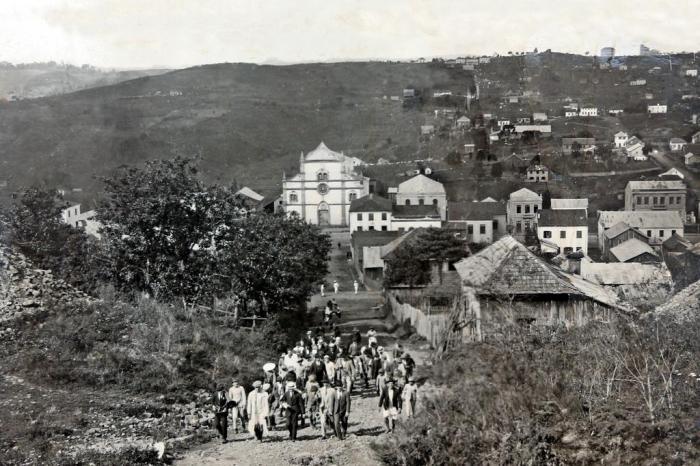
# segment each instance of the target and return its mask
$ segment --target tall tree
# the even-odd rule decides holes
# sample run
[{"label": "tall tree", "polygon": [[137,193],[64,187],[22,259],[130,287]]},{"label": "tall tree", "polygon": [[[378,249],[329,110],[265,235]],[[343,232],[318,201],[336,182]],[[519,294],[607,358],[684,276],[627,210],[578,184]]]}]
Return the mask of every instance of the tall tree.
[{"label": "tall tree", "polygon": [[491,176],[495,178],[501,178],[503,174],[503,168],[501,163],[499,162],[495,162],[491,167]]}]

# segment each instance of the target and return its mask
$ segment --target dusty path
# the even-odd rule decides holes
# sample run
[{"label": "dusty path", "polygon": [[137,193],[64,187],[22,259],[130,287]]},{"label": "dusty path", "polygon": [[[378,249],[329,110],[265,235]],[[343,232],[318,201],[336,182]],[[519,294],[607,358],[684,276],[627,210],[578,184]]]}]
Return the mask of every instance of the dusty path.
[{"label": "dusty path", "polygon": [[[272,431],[263,443],[253,440],[247,432],[229,436],[229,443],[223,445],[219,439],[188,452],[184,458],[175,463],[180,466],[211,465],[267,466],[296,464],[313,465],[345,465],[372,466],[380,464],[373,454],[370,443],[385,437],[383,419],[378,407],[378,398],[372,389],[353,390],[347,439],[340,441],[333,437],[323,440],[319,429],[309,427],[299,430],[297,442],[290,442],[284,425]],[[348,335],[355,326],[364,334],[371,327],[377,330],[379,344],[390,349],[397,339],[391,334],[396,324],[382,312],[383,299],[379,292],[369,292],[362,289],[355,295],[353,288],[353,271],[346,259],[347,243],[344,233],[332,233],[333,249],[329,266],[328,284],[338,279],[341,291],[336,295],[332,291],[332,286],[326,286],[326,296],[314,295],[309,306],[322,306],[331,297],[335,298],[342,312],[339,325]],[[410,352],[419,365],[425,355],[418,351]],[[343,246],[338,250],[337,241],[342,241]]]}]

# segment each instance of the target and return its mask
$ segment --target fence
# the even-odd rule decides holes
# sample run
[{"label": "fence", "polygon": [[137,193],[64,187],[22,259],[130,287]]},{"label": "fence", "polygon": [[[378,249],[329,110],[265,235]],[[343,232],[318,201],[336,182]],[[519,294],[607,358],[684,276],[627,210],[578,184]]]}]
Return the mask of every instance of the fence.
[{"label": "fence", "polygon": [[386,294],[387,300],[390,304],[393,316],[399,324],[409,320],[412,327],[415,328],[417,334],[425,338],[433,348],[437,348],[444,339],[448,327],[449,313],[443,313],[427,315],[422,311],[406,303],[400,302],[391,292],[387,291]]}]

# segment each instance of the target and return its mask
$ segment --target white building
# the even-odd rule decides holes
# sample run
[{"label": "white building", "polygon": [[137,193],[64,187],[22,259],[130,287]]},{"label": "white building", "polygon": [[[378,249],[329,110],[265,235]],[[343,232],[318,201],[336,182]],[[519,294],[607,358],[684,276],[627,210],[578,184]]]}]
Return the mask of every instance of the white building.
[{"label": "white building", "polygon": [[542,207],[542,197],[538,194],[526,188],[523,188],[510,194],[507,204],[507,223],[511,228],[514,235],[522,234],[529,229],[535,229],[537,224],[537,213]]},{"label": "white building", "polygon": [[579,116],[586,117],[597,117],[598,115],[598,111],[597,107],[582,107],[579,112]]},{"label": "white building", "polygon": [[543,112],[534,112],[532,118],[533,122],[546,122],[548,119],[547,114]]},{"label": "white building", "polygon": [[588,227],[586,210],[556,210],[546,209],[540,211],[537,227],[537,234],[543,252],[551,252],[557,254],[567,254],[571,252],[580,251],[587,256],[588,248]]},{"label": "white building", "polygon": [[548,168],[542,165],[535,165],[533,166],[529,166],[526,170],[526,181],[531,182],[548,182],[549,172]]},{"label": "white building", "polygon": [[61,216],[62,222],[76,228],[82,228],[86,233],[98,238],[100,237],[99,230],[102,226],[101,223],[96,220],[96,210],[91,210],[82,212],[80,203],[75,203],[69,205],[61,210]]},{"label": "white building", "polygon": [[589,202],[587,198],[552,198],[550,201],[550,206],[552,210],[584,210],[587,217],[588,210],[588,206]]},{"label": "white building", "polygon": [[564,116],[568,118],[578,116],[578,110],[566,109],[564,111]]},{"label": "white building", "polygon": [[290,178],[283,178],[282,188],[285,212],[289,214],[294,213],[309,223],[322,226],[344,226],[349,224],[349,208],[352,201],[369,193],[369,178],[363,176],[355,171],[352,158],[331,150],[322,142],[318,147],[306,155],[302,153],[300,157],[300,173]]},{"label": "white building", "polygon": [[392,206],[390,230],[402,232],[420,228],[440,228],[443,224],[437,206],[433,205],[395,205]]},{"label": "white building", "polygon": [[600,251],[604,250],[605,231],[611,227],[621,222],[632,228],[637,230],[647,237],[651,241],[660,243],[671,237],[674,233],[680,236],[684,235],[683,220],[678,211],[667,210],[663,211],[598,211],[597,231]]},{"label": "white building", "polygon": [[625,149],[627,157],[632,159],[636,161],[642,161],[647,160],[647,156],[643,154],[645,145],[643,141],[636,137],[632,136],[625,145]]},{"label": "white building", "polygon": [[647,109],[649,114],[663,114],[667,113],[667,105],[663,104],[658,104],[648,105]]},{"label": "white building", "polygon": [[430,178],[422,174],[418,174],[412,178],[399,184],[396,194],[396,204],[401,205],[432,205],[436,206],[442,220],[446,219],[447,198],[445,188],[441,183]]},{"label": "white building", "polygon": [[684,147],[685,147],[687,143],[684,139],[678,138],[671,138],[669,142],[669,146],[671,151],[682,151]]},{"label": "white building", "polygon": [[351,233],[357,231],[391,231],[391,220],[392,204],[391,200],[374,194],[371,194],[352,201],[350,208],[350,219],[349,224]]},{"label": "white building", "polygon": [[629,138],[629,136],[626,132],[620,131],[614,135],[614,144],[616,148],[623,148],[626,144]]},{"label": "white building", "polygon": [[646,80],[644,79],[638,79],[630,82],[630,85],[633,86],[642,86],[646,85]]},{"label": "white building", "polygon": [[696,69],[689,69],[685,71],[685,76],[692,77],[697,77],[698,75],[698,70]]}]

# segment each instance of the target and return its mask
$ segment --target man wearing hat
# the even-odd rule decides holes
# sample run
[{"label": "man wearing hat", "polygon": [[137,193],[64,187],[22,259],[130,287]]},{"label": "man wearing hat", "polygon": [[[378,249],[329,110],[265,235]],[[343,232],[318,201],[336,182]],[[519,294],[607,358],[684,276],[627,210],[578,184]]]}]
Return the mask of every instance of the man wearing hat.
[{"label": "man wearing hat", "polygon": [[400,395],[394,386],[394,381],[391,379],[387,379],[386,384],[387,384],[386,388],[382,393],[379,399],[379,406],[382,410],[383,415],[388,434],[389,433],[393,432],[395,423],[398,417],[399,410],[401,409],[401,399]]},{"label": "man wearing hat", "polygon": [[348,422],[348,418],[350,410],[350,397],[348,393],[341,384],[336,386],[336,402],[334,416],[334,429],[338,439],[343,440],[347,432]]},{"label": "man wearing hat", "polygon": [[324,362],[326,371],[326,375],[327,377],[330,381],[334,381],[336,377],[336,367],[335,362],[331,359],[329,355],[325,355],[324,358]]},{"label": "man wearing hat", "polygon": [[379,369],[378,374],[376,378],[376,386],[375,386],[377,394],[380,396],[384,390],[387,378],[384,369]]},{"label": "man wearing hat", "polygon": [[218,387],[218,388],[213,397],[213,406],[215,417],[214,421],[216,429],[222,437],[223,443],[227,443],[228,415],[229,406],[230,406],[224,386],[222,385]]},{"label": "man wearing hat", "polygon": [[412,375],[408,379],[408,384],[405,385],[402,392],[402,403],[404,418],[409,419],[415,415],[415,410],[417,398],[417,391],[418,387],[415,383],[415,379]]},{"label": "man wearing hat", "polygon": [[231,410],[232,422],[234,429],[234,433],[238,433],[238,420],[240,416],[242,430],[245,430],[245,422],[246,414],[245,410],[246,404],[246,395],[245,390],[239,383],[238,378],[233,378],[231,386],[228,391],[228,399],[236,403],[236,404]]},{"label": "man wearing hat", "polygon": [[266,419],[269,414],[269,407],[268,394],[262,390],[262,381],[255,381],[253,384],[254,389],[248,394],[247,401],[247,411],[249,419],[248,424],[248,429],[251,435],[254,435],[261,443],[264,435],[268,432],[266,423]]},{"label": "man wearing hat", "polygon": [[320,418],[322,438],[327,439],[326,431],[327,427],[327,422],[330,426],[334,426],[333,412],[335,411],[335,407],[337,394],[333,386],[333,382],[326,377],[323,381],[323,386],[320,390]]},{"label": "man wearing hat", "polygon": [[285,412],[285,416],[287,421],[287,425],[290,435],[290,440],[296,441],[297,433],[297,427],[299,416],[303,416],[304,410],[302,396],[296,389],[296,384],[293,382],[287,382],[286,390],[282,398],[282,406]]}]

